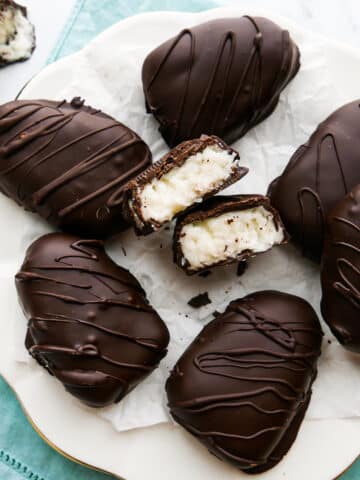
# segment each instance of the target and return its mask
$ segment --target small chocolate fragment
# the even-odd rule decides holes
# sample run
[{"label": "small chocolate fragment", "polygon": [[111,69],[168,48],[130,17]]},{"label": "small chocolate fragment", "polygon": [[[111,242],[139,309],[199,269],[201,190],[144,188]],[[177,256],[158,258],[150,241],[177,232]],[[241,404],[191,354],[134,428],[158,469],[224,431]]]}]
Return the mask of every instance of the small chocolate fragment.
[{"label": "small chocolate fragment", "polygon": [[208,292],[204,292],[192,298],[188,301],[188,305],[189,305],[194,308],[200,308],[209,304],[212,303],[212,302],[208,295]]},{"label": "small chocolate fragment", "polygon": [[337,338],[347,349],[360,353],[360,183],[332,210],[327,219],[324,253],[322,259],[321,275],[322,291],[321,310],[324,318]]},{"label": "small chocolate fragment", "polygon": [[237,266],[237,276],[242,276],[244,274],[248,267],[248,262],[247,260],[243,260],[239,262]]},{"label": "small chocolate fragment", "polygon": [[209,21],[183,30],[175,37],[168,40],[151,52],[144,61],[142,72],[142,78],[147,110],[153,114],[160,124],[160,131],[168,145],[172,147],[185,140],[198,137],[202,134],[216,134],[230,144],[242,136],[251,128],[269,116],[278,104],[280,93],[298,72],[300,64],[298,48],[291,38],[288,32],[266,18],[245,16],[234,18],[222,18]]},{"label": "small chocolate fragment", "polygon": [[67,231],[88,237],[105,238],[124,229],[128,226],[122,215],[123,191],[125,184],[151,163],[151,154],[147,146],[133,131],[100,111],[84,105],[84,101],[77,97],[71,103],[42,100],[23,100],[10,102],[0,107],[0,190],[30,211],[36,212],[53,224]]},{"label": "small chocolate fragment", "polygon": [[26,60],[30,58],[35,48],[35,28],[30,22],[27,17],[27,9],[23,6],[18,4],[12,0],[0,0],[0,68],[12,63]]},{"label": "small chocolate fragment", "polygon": [[326,217],[335,206],[356,184],[360,183],[360,99],[338,109],[319,125],[306,144],[299,147],[292,157],[281,176],[275,179],[270,186],[269,193],[272,204],[278,209],[287,230],[296,244],[302,248],[303,254],[319,262],[322,253],[325,222]]},{"label": "small chocolate fragment", "polygon": [[197,275],[200,277],[205,278],[211,275],[212,273],[212,271],[210,270],[205,270],[201,272]]},{"label": "small chocolate fragment", "polygon": [[321,347],[322,333],[316,313],[306,301],[296,296],[274,291],[262,291],[231,302],[223,314],[218,314],[215,319],[206,326],[177,362],[166,384],[170,411],[174,419],[208,448],[211,453],[248,473],[259,473],[271,468],[281,460],[294,442],[310,400],[312,384],[316,376],[316,366]]},{"label": "small chocolate fragment", "polygon": [[232,184],[248,173],[248,169],[239,165],[240,158],[238,153],[217,137],[202,135],[200,138],[185,142],[175,148],[129,183],[125,193],[124,214],[133,224],[136,231],[139,235],[145,235],[157,230],[192,205],[199,202]]},{"label": "small chocolate fragment", "polygon": [[235,195],[233,196],[218,196],[211,198],[180,216],[175,227],[173,245],[174,261],[189,275],[203,271],[215,266],[238,262],[242,262],[258,253],[268,251],[272,246],[287,243],[287,235],[277,211],[271,206],[268,198],[261,195]]},{"label": "small chocolate fragment", "polygon": [[84,240],[71,235],[56,233],[43,236],[27,249],[25,261],[16,277],[16,286],[25,316],[29,320],[25,345],[31,355],[54,376],[63,383],[67,391],[89,406],[100,407],[119,401],[156,368],[160,360],[165,356],[170,335],[164,323],[147,301],[145,294],[137,280],[126,270],[115,264],[105,253],[103,243],[98,240]]}]

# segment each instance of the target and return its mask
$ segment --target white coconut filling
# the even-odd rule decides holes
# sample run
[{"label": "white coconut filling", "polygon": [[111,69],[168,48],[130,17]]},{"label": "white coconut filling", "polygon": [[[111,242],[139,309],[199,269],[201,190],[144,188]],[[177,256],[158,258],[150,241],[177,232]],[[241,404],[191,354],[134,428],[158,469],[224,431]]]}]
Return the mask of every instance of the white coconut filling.
[{"label": "white coconut filling", "polygon": [[275,225],[273,214],[262,206],[258,206],[250,209],[225,213],[221,215],[185,225],[181,230],[180,243],[184,259],[189,263],[191,269],[195,270],[235,257],[245,250],[249,250],[254,253],[264,252],[274,245],[279,244],[284,240],[284,229]]},{"label": "white coconut filling", "polygon": [[7,8],[0,13],[0,58],[5,61],[10,62],[30,57],[34,46],[34,27],[23,14],[20,9],[14,8]]},{"label": "white coconut filling", "polygon": [[139,196],[141,204],[141,215],[145,221],[155,220],[156,222],[163,223],[169,221],[177,214],[196,202],[200,202],[205,194],[221,186],[222,183],[227,180],[237,166],[236,153],[227,151],[216,145],[208,146],[202,151],[188,157],[182,166],[173,168],[159,179],[155,178],[144,187]]}]

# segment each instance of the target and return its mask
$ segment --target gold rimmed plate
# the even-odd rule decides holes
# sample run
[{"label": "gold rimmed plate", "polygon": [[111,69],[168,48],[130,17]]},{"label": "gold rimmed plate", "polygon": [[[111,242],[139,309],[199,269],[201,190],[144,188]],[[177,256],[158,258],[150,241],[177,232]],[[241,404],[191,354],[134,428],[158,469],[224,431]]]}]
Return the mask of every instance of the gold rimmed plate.
[{"label": "gold rimmed plate", "polygon": [[[62,386],[33,361],[25,362],[19,361],[19,350],[25,328],[21,332],[13,323],[16,298],[13,277],[20,264],[19,257],[34,237],[49,230],[45,223],[35,220],[7,199],[0,196],[0,216],[8,234],[3,234],[0,257],[0,298],[5,310],[1,317],[0,358],[0,371],[16,394],[34,428],[55,449],[75,461],[128,480],[168,480],[172,478],[202,480],[241,480],[249,477],[214,458],[187,433],[172,424],[168,423],[121,432],[116,431],[109,422],[95,414],[93,410],[80,406],[77,400],[66,393]],[[183,28],[212,18],[256,14],[239,8],[212,10],[200,13],[156,12],[138,15],[122,21],[101,34],[83,50],[48,66],[25,86],[19,98],[49,98],[58,99],[82,96],[88,103],[113,115],[140,133],[147,141],[157,122],[145,118],[140,76],[142,60],[151,49]],[[264,480],[333,480],[352,464],[359,454],[360,418],[324,418],[316,420],[305,420],[294,445],[283,461],[273,469],[255,477]],[[334,84],[344,92],[343,101],[352,100],[359,95],[360,73],[360,54],[354,50],[304,31],[286,19],[260,12],[288,29],[299,45],[314,43],[328,63]],[[155,157],[166,148],[159,134],[151,146]],[[125,96],[135,107],[127,117],[122,108]],[[271,116],[266,123],[271,126]]]}]

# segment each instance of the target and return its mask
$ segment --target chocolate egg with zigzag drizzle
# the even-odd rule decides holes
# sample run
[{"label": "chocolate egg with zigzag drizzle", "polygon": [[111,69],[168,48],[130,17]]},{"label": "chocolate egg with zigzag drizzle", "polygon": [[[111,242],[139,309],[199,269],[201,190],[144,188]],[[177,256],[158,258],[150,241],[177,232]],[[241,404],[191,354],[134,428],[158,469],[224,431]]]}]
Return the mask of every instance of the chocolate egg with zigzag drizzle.
[{"label": "chocolate egg with zigzag drizzle", "polygon": [[360,183],[332,210],[327,219],[324,249],[322,260],[321,273],[322,293],[321,308],[323,316],[334,334],[347,349],[360,353]]},{"label": "chocolate egg with zigzag drizzle", "polygon": [[151,154],[146,144],[132,130],[100,111],[84,105],[83,101],[75,97],[70,103],[44,100],[22,100],[10,102],[0,106],[0,190],[28,210],[38,213],[52,224],[70,232],[89,237],[104,238],[123,229],[127,226],[122,214],[123,189],[126,183],[151,164]]},{"label": "chocolate egg with zigzag drizzle", "polygon": [[322,252],[326,217],[335,206],[356,184],[360,183],[360,99],[343,106],[331,114],[325,121],[321,123],[309,139],[307,143],[299,147],[293,155],[281,176],[275,179],[269,187],[269,194],[272,204],[279,212],[287,230],[293,240],[302,250],[303,254],[319,262]]},{"label": "chocolate egg with zigzag drizzle", "polygon": [[225,311],[208,324],[188,348],[174,367],[166,385],[170,411],[174,419],[208,448],[211,453],[248,473],[259,473],[274,467],[288,451],[295,439],[310,401],[312,384],[316,376],[316,366],[321,347],[322,333],[316,313],[306,301],[298,297],[275,291],[261,291],[231,302]]},{"label": "chocolate egg with zigzag drizzle", "polygon": [[298,48],[291,38],[288,32],[266,18],[244,16],[231,18],[221,18],[184,29],[176,36],[166,41],[150,53],[145,60],[142,69],[142,77],[147,109],[154,115],[160,124],[160,131],[168,145],[172,147],[185,140],[199,137],[203,134],[218,136],[229,144],[245,134],[249,129],[269,116],[278,104],[280,93],[296,74],[300,65]]},{"label": "chocolate egg with zigzag drizzle", "polygon": [[117,265],[106,255],[102,242],[98,240],[82,239],[68,234],[54,233],[39,238],[28,248],[24,262],[16,278],[16,285],[22,307],[28,322],[28,327],[25,345],[31,355],[56,378],[62,382],[67,391],[89,406],[100,407],[119,401],[155,369],[166,353],[169,337],[167,327],[149,303],[143,290],[135,278],[126,270]]}]

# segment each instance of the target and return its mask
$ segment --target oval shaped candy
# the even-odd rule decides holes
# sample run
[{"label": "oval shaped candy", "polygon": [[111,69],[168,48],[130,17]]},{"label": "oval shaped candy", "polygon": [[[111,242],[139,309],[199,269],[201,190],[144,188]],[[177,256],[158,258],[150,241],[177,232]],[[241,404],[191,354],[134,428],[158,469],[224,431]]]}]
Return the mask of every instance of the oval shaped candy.
[{"label": "oval shaped candy", "polygon": [[303,254],[319,262],[323,248],[324,231],[326,218],[331,210],[360,180],[360,99],[338,109],[319,125],[306,144],[299,147],[290,160],[282,175],[274,180],[270,186],[269,193],[272,203],[279,212],[287,230],[296,244],[302,248]]},{"label": "oval shaped candy", "polygon": [[360,183],[334,208],[328,217],[321,271],[322,293],[321,308],[323,317],[330,327],[333,333],[346,348],[360,353]]},{"label": "oval shaped candy", "polygon": [[269,469],[279,462],[291,446],[295,439],[311,397],[311,387],[316,375],[316,364],[320,351],[322,332],[316,313],[308,303],[299,297],[274,291],[261,291],[231,302],[224,313],[220,314],[202,330],[177,363],[166,384],[170,410],[174,419],[206,446],[216,456],[249,473],[258,473]]},{"label": "oval shaped candy", "polygon": [[149,54],[143,64],[142,77],[147,109],[154,115],[160,124],[160,131],[168,145],[172,147],[185,140],[199,137],[203,134],[217,135],[229,144],[244,135],[248,130],[271,114],[279,100],[280,93],[296,74],[300,66],[298,49],[288,32],[266,18],[245,16],[234,18],[220,18],[182,30],[177,36],[166,41]]},{"label": "oval shaped candy", "polygon": [[78,98],[74,98],[71,103],[42,100],[19,100],[0,106],[0,190],[28,210],[36,212],[53,224],[65,230],[84,236],[102,238],[124,229],[127,225],[122,215],[123,186],[151,163],[151,154],[147,146],[133,131],[102,112],[88,107]]},{"label": "oval shaped candy", "polygon": [[85,240],[66,234],[55,233],[41,237],[28,248],[25,260],[16,278],[16,285],[25,316],[28,320],[26,347],[31,355],[54,376],[63,383],[66,390],[89,406],[100,407],[120,400],[157,367],[158,363],[165,355],[169,337],[167,327],[149,304],[139,283],[128,271],[118,266],[106,255],[102,242],[98,240]]}]

